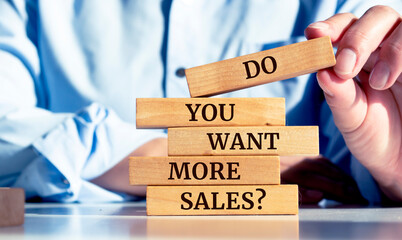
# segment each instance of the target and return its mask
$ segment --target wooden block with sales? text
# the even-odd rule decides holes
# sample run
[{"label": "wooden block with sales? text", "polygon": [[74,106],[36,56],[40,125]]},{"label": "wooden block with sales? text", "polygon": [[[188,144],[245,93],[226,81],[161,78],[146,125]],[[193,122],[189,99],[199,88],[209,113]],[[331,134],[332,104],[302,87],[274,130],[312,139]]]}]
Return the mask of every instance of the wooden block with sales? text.
[{"label": "wooden block with sales? text", "polygon": [[334,66],[336,62],[330,37],[327,36],[268,50],[242,56],[217,62],[191,68],[185,70],[188,85],[191,97],[211,96],[232,91],[290,78],[318,71],[318,70]]},{"label": "wooden block with sales? text", "polygon": [[147,186],[147,215],[247,215],[284,214],[298,214],[298,185],[234,185],[232,186]]},{"label": "wooden block with sales? text", "polygon": [[137,98],[136,117],[137,128],[155,128],[213,126],[254,126],[277,125],[281,126],[285,125],[285,98]]},{"label": "wooden block with sales? text", "polygon": [[130,184],[135,185],[234,185],[267,184],[280,184],[280,164],[278,156],[187,156],[183,157],[130,157],[129,166]]}]

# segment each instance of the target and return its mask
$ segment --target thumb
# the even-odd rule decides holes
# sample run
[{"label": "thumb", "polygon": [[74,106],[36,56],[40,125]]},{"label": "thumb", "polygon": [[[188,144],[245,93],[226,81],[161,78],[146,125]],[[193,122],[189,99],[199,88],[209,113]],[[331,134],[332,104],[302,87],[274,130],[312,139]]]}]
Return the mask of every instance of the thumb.
[{"label": "thumb", "polygon": [[337,76],[332,69],[326,69],[324,70],[320,70],[317,74],[318,83],[323,91],[327,102],[332,112],[334,119],[334,121],[338,128],[343,133],[347,133],[352,132],[359,128],[363,122],[367,113],[367,101],[365,93],[359,84],[352,79],[342,79]]}]

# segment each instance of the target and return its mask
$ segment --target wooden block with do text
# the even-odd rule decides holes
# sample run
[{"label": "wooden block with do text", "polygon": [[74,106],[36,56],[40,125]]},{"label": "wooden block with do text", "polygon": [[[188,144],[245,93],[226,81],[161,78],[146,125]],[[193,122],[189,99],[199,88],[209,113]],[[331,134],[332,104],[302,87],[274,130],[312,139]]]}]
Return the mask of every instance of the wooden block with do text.
[{"label": "wooden block with do text", "polygon": [[187,69],[185,71],[191,97],[210,96],[272,82],[295,77],[301,75],[315,72],[322,69],[334,66],[336,62],[330,38],[329,36],[289,45],[221,61]]},{"label": "wooden block with do text", "polygon": [[282,214],[298,214],[298,185],[236,185],[234,186],[147,186],[147,214],[150,215],[247,215]]},{"label": "wooden block with do text", "polygon": [[0,188],[0,227],[22,225],[24,222],[24,214],[25,210],[24,206],[25,200],[25,194],[23,189],[19,188]]},{"label": "wooden block with do text", "polygon": [[164,128],[175,127],[198,126],[252,126],[277,125],[281,126],[285,125],[285,98],[137,98],[136,117],[137,128]]},{"label": "wooden block with do text", "polygon": [[129,168],[130,184],[135,185],[234,185],[257,184],[280,184],[280,164],[278,156],[189,156],[183,157],[130,157]]},{"label": "wooden block with do text", "polygon": [[284,156],[299,155],[319,155],[319,134],[317,126],[263,126],[259,127],[200,127],[178,128],[168,128],[168,156],[205,155],[280,155]]}]

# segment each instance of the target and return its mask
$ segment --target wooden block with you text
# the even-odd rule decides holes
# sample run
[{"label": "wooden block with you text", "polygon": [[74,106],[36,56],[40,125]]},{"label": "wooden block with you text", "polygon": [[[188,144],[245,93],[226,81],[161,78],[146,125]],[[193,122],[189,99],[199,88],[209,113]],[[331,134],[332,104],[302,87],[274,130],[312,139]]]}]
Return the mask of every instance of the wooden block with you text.
[{"label": "wooden block with you text", "polygon": [[297,214],[298,212],[298,185],[235,185],[233,186],[151,186],[147,187],[147,215],[236,215]]},{"label": "wooden block with you text", "polygon": [[22,225],[24,222],[24,212],[25,194],[23,189],[17,188],[0,188],[0,227]]},{"label": "wooden block with you text", "polygon": [[319,135],[317,126],[265,126],[261,127],[200,127],[178,128],[168,128],[168,156],[205,155],[280,155],[284,156],[299,155],[319,155]]},{"label": "wooden block with you text", "polygon": [[136,117],[137,128],[162,128],[175,127],[198,126],[244,126],[285,125],[285,98],[137,98]]},{"label": "wooden block with you text", "polygon": [[280,165],[278,156],[201,156],[197,157],[191,156],[183,157],[130,157],[129,168],[130,180],[130,184],[135,185],[223,185],[268,184],[280,184]]},{"label": "wooden block with you text", "polygon": [[272,82],[295,77],[301,75],[315,72],[321,69],[327,68],[335,65],[336,63],[330,38],[329,36],[302,42],[238,57],[187,69],[185,71],[191,97],[210,96],[241,89]]}]

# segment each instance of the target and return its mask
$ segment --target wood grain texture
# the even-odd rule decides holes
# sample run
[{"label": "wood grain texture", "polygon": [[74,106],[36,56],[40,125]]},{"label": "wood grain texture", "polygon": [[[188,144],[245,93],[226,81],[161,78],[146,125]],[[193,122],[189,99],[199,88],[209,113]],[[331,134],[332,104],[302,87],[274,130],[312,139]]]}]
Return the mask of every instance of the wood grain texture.
[{"label": "wood grain texture", "polygon": [[24,216],[25,208],[24,210],[25,198],[25,194],[23,189],[17,188],[0,188],[0,227],[22,225],[24,222]]},{"label": "wood grain texture", "polygon": [[285,98],[137,98],[136,117],[137,128],[162,128],[175,127],[198,126],[252,126],[277,125],[281,126],[285,125]]},{"label": "wood grain texture", "polygon": [[[205,239],[209,240],[236,239],[288,239],[299,239],[299,215],[277,215],[275,216],[247,216],[219,217],[213,216],[191,217],[150,217],[146,218],[147,239]],[[133,231],[138,230],[133,227],[131,233],[134,235]]]},{"label": "wood grain texture", "polygon": [[129,166],[130,184],[135,185],[223,185],[268,184],[280,184],[280,166],[279,157],[275,156],[205,156],[197,157],[189,156],[187,157],[130,157]]},{"label": "wood grain texture", "polygon": [[261,215],[272,214],[298,214],[298,185],[236,185],[234,186],[151,186],[147,187],[147,214],[150,215],[253,215],[257,214]]},{"label": "wood grain texture", "polygon": [[[272,49],[238,57],[187,69],[185,71],[191,97],[210,96],[272,82],[287,79],[301,75],[315,72],[321,69],[327,68],[335,65],[336,63],[330,38],[328,36]],[[256,77],[248,78],[253,76],[258,72],[255,63],[245,63],[249,61],[254,61],[260,65],[260,72]],[[275,58],[276,69],[271,59],[264,59],[268,56]],[[273,72],[268,74],[263,71],[263,64],[267,72]],[[249,66],[249,75],[247,74],[246,65]]]},{"label": "wood grain texture", "polygon": [[319,155],[319,139],[318,126],[267,126],[263,127],[200,127],[178,128],[168,128],[168,156],[213,155],[279,155],[283,156],[300,155]]}]

